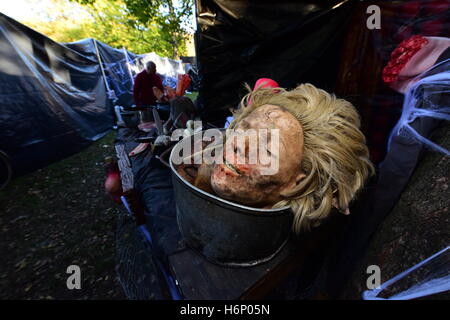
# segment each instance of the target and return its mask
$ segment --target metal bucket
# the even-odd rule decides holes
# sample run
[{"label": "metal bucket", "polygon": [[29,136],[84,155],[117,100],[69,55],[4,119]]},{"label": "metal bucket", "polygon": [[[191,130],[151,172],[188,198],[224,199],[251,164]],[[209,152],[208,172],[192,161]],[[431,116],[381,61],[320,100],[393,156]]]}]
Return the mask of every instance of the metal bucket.
[{"label": "metal bucket", "polygon": [[179,152],[182,144],[180,141],[173,149],[170,155],[169,161],[172,173],[178,226],[182,235],[189,246],[199,252],[210,261],[217,264],[227,266],[253,266],[268,261],[278,253],[286,243],[291,231],[293,216],[290,208],[286,207],[278,209],[262,209],[249,207],[228,201],[203,191],[188,183],[176,170],[176,166],[173,162],[173,155]]}]

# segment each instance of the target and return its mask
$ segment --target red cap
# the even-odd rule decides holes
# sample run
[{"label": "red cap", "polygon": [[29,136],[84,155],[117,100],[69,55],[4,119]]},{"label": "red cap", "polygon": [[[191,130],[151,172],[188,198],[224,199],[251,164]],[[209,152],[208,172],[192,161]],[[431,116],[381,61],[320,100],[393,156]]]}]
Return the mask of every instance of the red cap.
[{"label": "red cap", "polygon": [[271,79],[267,78],[261,78],[257,80],[253,89],[253,91],[254,91],[259,88],[274,88],[279,87],[278,83],[275,81]]}]

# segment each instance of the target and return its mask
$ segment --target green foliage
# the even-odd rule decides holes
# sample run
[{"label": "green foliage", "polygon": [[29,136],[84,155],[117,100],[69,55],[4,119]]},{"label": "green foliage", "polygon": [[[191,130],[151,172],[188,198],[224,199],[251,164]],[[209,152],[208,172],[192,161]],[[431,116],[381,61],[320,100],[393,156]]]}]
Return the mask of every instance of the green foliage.
[{"label": "green foliage", "polygon": [[[108,25],[116,34],[116,30],[125,29],[133,35],[133,41],[138,41],[140,44],[127,44],[136,47],[135,52],[138,53],[142,50],[145,52],[154,51],[165,56],[176,57],[186,53],[186,42],[188,34],[187,27],[192,16],[193,0],[71,0],[81,3],[90,8],[96,8],[100,6],[101,10],[97,10],[97,17],[99,17],[103,25]],[[117,35],[106,43],[118,43],[126,41],[118,30]],[[105,28],[106,34],[109,29]],[[152,48],[152,50],[145,49]]]},{"label": "green foliage", "polygon": [[130,51],[140,54],[155,51],[158,55],[176,58],[187,53],[186,43],[188,32],[187,28],[188,22],[192,17],[193,0],[69,0],[51,0],[52,6],[46,9],[45,17],[38,17],[31,21],[26,21],[25,24],[59,42],[69,42],[87,38],[94,38],[116,48],[124,47]]},{"label": "green foliage", "polygon": [[[108,0],[96,0],[95,3],[86,5],[94,18],[95,23],[91,27],[91,34],[97,39],[104,42],[113,47],[124,47],[133,52],[138,53],[142,53],[154,51],[163,56],[173,57],[173,44],[165,40],[166,36],[162,31],[162,27],[153,21],[149,20],[144,23],[139,21],[137,17],[132,14],[126,6],[124,1],[118,0],[114,1]],[[184,43],[180,43],[179,47],[183,48]]]}]

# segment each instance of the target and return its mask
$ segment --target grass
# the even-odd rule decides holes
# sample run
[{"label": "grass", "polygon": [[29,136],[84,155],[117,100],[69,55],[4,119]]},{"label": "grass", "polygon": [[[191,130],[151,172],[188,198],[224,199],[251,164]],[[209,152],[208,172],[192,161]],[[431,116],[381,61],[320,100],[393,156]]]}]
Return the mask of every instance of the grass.
[{"label": "grass", "polygon": [[198,96],[198,92],[194,91],[196,92],[191,92],[191,93],[184,95],[187,97],[189,97],[192,101],[196,101],[195,100]]},{"label": "grass", "polygon": [[[117,280],[115,271],[116,259],[116,216],[121,209],[105,195],[103,187],[105,172],[103,165],[104,158],[115,154],[113,146],[115,133],[110,133],[81,152],[30,174],[14,179],[0,194],[0,250],[2,257],[0,264],[0,299],[122,299],[126,298]],[[67,290],[66,281],[69,276],[66,272],[68,265],[77,264],[81,270],[81,290]]]}]

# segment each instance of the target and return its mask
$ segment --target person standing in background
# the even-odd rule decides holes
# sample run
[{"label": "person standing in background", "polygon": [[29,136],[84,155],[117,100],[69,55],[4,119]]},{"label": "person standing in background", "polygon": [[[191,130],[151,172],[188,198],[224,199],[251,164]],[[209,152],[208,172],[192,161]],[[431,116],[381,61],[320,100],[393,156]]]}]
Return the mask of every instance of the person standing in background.
[{"label": "person standing in background", "polygon": [[155,105],[157,99],[153,92],[153,87],[156,87],[163,91],[164,90],[162,82],[160,76],[156,74],[156,64],[151,61],[146,63],[145,69],[136,76],[133,91],[133,96],[135,104],[138,107],[150,105]]}]

